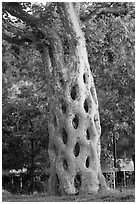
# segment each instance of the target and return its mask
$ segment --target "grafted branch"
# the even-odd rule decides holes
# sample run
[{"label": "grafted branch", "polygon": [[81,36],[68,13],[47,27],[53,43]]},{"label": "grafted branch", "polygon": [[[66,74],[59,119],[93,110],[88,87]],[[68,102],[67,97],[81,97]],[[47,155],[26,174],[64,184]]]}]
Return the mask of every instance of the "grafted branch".
[{"label": "grafted branch", "polygon": [[109,7],[101,8],[103,7],[99,7],[94,10],[91,10],[90,13],[84,16],[82,16],[81,15],[80,20],[84,22],[87,21],[96,16],[98,16],[102,14],[106,15],[109,14],[119,15],[122,14],[126,14],[127,10],[128,9],[125,9],[121,8],[121,9],[113,7]]}]

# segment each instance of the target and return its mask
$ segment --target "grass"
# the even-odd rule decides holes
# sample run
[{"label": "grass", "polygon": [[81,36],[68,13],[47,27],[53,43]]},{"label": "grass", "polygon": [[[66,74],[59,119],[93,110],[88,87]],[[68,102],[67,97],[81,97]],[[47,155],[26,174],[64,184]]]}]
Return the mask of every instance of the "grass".
[{"label": "grass", "polygon": [[15,195],[8,193],[9,194],[3,193],[2,200],[4,202],[135,202],[135,189],[122,189],[121,191],[119,190],[113,190],[107,193],[100,193],[96,195],[95,194],[83,195],[64,196],[50,196],[45,193],[45,194],[24,195]]}]

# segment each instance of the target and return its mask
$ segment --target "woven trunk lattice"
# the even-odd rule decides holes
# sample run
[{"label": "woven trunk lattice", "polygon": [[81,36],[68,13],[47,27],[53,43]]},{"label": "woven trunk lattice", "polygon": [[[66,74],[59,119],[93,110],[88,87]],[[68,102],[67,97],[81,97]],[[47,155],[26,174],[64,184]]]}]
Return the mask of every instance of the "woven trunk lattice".
[{"label": "woven trunk lattice", "polygon": [[98,190],[98,174],[100,166],[99,163],[99,149],[100,125],[98,113],[98,108],[96,94],[92,77],[89,68],[83,70],[82,77],[80,71],[78,76],[78,69],[77,72],[77,77],[72,76],[68,83],[64,87],[62,98],[56,100],[56,106],[54,107],[54,111],[52,123],[52,129],[50,137],[50,144],[49,148],[51,163],[51,168],[50,187],[51,191],[56,191],[53,193],[59,193],[64,194],[65,191],[68,194],[74,194],[81,191],[84,192],[92,192]]},{"label": "woven trunk lattice", "polygon": [[52,110],[52,119],[50,122],[50,130],[49,153],[50,158],[51,162],[51,173],[49,181],[49,192],[55,194],[66,194],[89,193],[97,192],[99,188],[99,183],[102,178],[100,172],[100,134],[101,134],[99,117],[98,110],[98,103],[93,79],[88,62],[86,49],[85,44],[85,40],[82,32],[78,25],[73,25],[76,26],[76,37],[77,43],[76,43],[74,55],[67,66],[66,73],[67,79],[64,84],[59,82],[63,79],[57,76],[57,83],[60,88],[56,91],[53,103]]}]

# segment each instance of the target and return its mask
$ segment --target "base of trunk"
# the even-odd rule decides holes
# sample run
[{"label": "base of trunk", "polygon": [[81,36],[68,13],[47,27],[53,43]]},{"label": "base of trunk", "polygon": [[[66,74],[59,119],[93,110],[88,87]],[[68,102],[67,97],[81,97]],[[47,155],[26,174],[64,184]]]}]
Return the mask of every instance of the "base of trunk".
[{"label": "base of trunk", "polygon": [[50,176],[49,183],[49,194],[52,195],[56,195],[60,196],[67,195],[74,195],[81,194],[79,195],[86,194],[96,194],[100,192],[106,192],[110,189],[107,186],[105,179],[101,171],[97,174],[89,172],[80,172],[75,175],[76,176],[67,175],[63,175],[63,176],[59,178],[59,176],[54,172],[56,171],[52,171]]}]

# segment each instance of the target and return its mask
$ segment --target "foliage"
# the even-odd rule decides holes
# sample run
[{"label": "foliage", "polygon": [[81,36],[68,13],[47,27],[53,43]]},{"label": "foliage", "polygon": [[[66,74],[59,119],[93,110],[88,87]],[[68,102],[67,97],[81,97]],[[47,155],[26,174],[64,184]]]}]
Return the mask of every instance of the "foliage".
[{"label": "foliage", "polygon": [[[100,108],[100,112],[102,131],[102,156],[108,157],[108,153],[110,150],[113,151],[113,136],[117,137],[117,155],[120,157],[126,153],[128,157],[132,157],[132,153],[134,152],[134,138],[135,134],[134,131],[135,127],[134,114],[135,82],[134,76],[135,66],[134,68],[135,62],[135,24],[133,4],[125,3],[124,4],[128,9],[126,15],[119,16],[115,16],[111,14],[106,15],[102,15],[98,18],[94,19],[94,21],[90,21],[84,26],[84,30],[86,34],[86,38],[89,60],[94,77],[97,89]],[[119,3],[119,7],[123,7],[123,3]],[[132,6],[131,11],[129,8]]]},{"label": "foliage", "polygon": [[[20,54],[16,56],[15,52],[12,50],[11,45],[4,41],[3,52],[3,62],[5,66],[5,71],[3,74],[3,168],[12,168],[17,169],[23,166],[29,166],[31,163],[31,146],[30,141],[26,138],[29,131],[29,125],[23,121],[21,126],[25,129],[25,132],[17,133],[19,131],[17,128],[19,119],[22,117],[31,119],[33,123],[35,136],[35,150],[34,155],[36,156],[45,150],[45,156],[43,160],[44,161],[46,157],[48,163],[47,144],[48,146],[48,136],[47,123],[45,119],[48,115],[44,115],[45,111],[45,103],[43,106],[43,100],[45,100],[46,95],[41,92],[36,91],[40,89],[42,81],[44,82],[43,72],[38,70],[41,69],[42,65],[41,59],[38,52],[34,49],[24,48],[20,48]],[[43,111],[43,115],[39,115],[41,111]],[[4,49],[6,45],[8,49]],[[24,140],[24,134],[26,139]],[[15,136],[19,135],[20,137]]]}]

